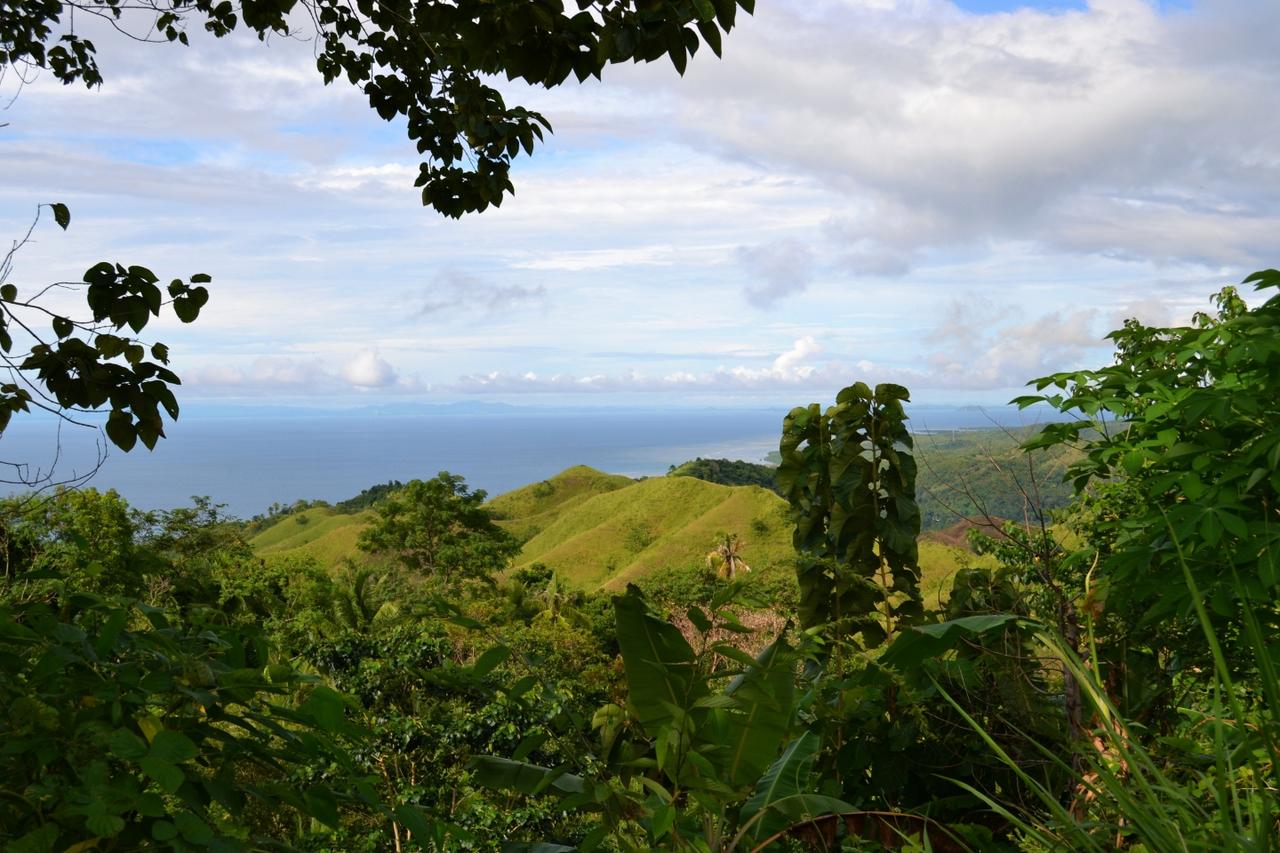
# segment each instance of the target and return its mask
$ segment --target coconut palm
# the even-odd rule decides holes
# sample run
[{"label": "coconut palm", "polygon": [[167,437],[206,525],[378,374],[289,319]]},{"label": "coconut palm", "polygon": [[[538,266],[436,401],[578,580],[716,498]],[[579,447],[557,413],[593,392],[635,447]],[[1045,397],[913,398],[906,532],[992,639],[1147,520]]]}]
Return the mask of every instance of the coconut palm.
[{"label": "coconut palm", "polygon": [[534,617],[533,622],[546,621],[552,624],[562,626],[576,625],[585,626],[588,620],[578,608],[584,597],[563,585],[557,574],[553,572],[548,580],[546,587],[535,597],[542,610]]},{"label": "coconut palm", "polygon": [[714,569],[718,577],[728,580],[733,580],[739,572],[751,572],[750,568],[742,559],[743,542],[737,534],[722,534],[717,537],[715,548],[708,553],[706,558],[708,567]]}]

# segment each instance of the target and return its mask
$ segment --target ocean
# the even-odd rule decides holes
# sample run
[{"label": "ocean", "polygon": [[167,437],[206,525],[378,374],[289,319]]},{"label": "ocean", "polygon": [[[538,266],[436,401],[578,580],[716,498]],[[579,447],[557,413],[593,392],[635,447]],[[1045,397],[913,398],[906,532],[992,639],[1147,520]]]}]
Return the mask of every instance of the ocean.
[{"label": "ocean", "polygon": [[[493,495],[548,478],[577,464],[634,477],[661,475],[671,466],[696,457],[739,459],[758,462],[777,449],[783,410],[546,410],[496,406],[417,413],[354,412],[201,416],[184,414],[152,452],[140,446],[126,454],[112,447],[88,486],[116,490],[138,509],[166,509],[190,504],[191,496],[208,496],[242,519],[264,512],[272,504],[306,499],[343,500],[378,482],[431,477],[443,469],[463,476],[470,487]],[[91,471],[97,458],[96,431],[63,427],[60,453],[58,434],[51,421],[18,416],[0,438],[0,461],[28,464],[44,473],[54,461],[54,480]],[[1030,419],[1011,409],[918,407],[912,411],[913,427],[934,430],[990,427],[994,423],[1017,425]]]}]

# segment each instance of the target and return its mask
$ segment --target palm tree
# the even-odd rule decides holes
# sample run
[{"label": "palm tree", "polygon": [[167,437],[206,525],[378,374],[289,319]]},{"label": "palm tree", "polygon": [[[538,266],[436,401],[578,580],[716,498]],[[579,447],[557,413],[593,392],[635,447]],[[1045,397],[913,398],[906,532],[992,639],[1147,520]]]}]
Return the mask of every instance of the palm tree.
[{"label": "palm tree", "polygon": [[570,590],[562,584],[557,574],[553,572],[550,577],[545,588],[535,596],[542,610],[534,617],[533,622],[547,621],[554,625],[563,626],[575,625],[584,627],[588,621],[578,607],[581,603],[582,595]]},{"label": "palm tree", "polygon": [[335,592],[331,624],[338,629],[366,635],[400,616],[400,606],[395,602],[396,594],[395,585],[389,575],[375,573],[372,569],[365,567],[358,568],[350,560]]},{"label": "palm tree", "polygon": [[751,572],[750,568],[742,559],[743,542],[737,534],[722,534],[717,536],[715,548],[708,553],[706,558],[708,567],[714,569],[718,577],[728,580],[733,580],[739,572]]}]

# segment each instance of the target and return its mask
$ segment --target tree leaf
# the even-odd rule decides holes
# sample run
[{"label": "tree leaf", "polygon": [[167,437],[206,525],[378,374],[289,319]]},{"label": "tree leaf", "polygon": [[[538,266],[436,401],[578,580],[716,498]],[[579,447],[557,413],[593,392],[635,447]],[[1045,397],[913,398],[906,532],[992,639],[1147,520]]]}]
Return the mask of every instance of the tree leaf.
[{"label": "tree leaf", "polygon": [[70,220],[70,215],[69,208],[64,203],[51,203],[50,206],[54,216],[55,221],[64,231],[68,228]]},{"label": "tree leaf", "polygon": [[155,735],[150,747],[150,755],[154,758],[174,764],[178,764],[195,758],[199,753],[197,746],[190,738],[181,733],[170,730],[164,730]]},{"label": "tree leaf", "polygon": [[730,715],[724,755],[725,781],[734,786],[740,786],[758,778],[775,758],[791,724],[794,698],[794,661],[789,645],[780,637],[761,652],[751,667],[726,688],[725,695],[736,698],[740,712]]},{"label": "tree leaf", "polygon": [[185,780],[185,775],[179,768],[159,758],[147,756],[139,760],[138,764],[145,774],[155,781],[166,793],[175,794]]},{"label": "tree leaf", "polygon": [[108,437],[113,443],[123,451],[128,452],[135,446],[137,438],[137,432],[130,417],[127,413],[118,410],[112,412],[105,426],[105,430]]},{"label": "tree leaf", "polygon": [[1002,629],[1010,624],[1021,621],[1017,616],[1009,614],[986,614],[965,617],[925,626],[914,626],[902,631],[878,659],[881,664],[901,670],[917,666],[925,660],[942,654],[958,645],[964,640],[971,639],[993,629]]},{"label": "tree leaf", "polygon": [[480,756],[472,762],[478,782],[487,787],[500,790],[516,790],[528,795],[536,794],[553,789],[563,794],[582,793],[585,789],[585,783],[582,777],[529,763],[492,756]]},{"label": "tree leaf", "polygon": [[475,675],[482,678],[489,674],[511,656],[511,650],[505,646],[499,645],[490,648],[480,655],[471,668]]},{"label": "tree leaf", "polygon": [[709,692],[704,682],[694,682],[694,652],[677,628],[653,615],[638,588],[629,585],[626,594],[613,597],[618,640],[629,690],[629,704],[636,717],[652,737],[675,719],[671,709],[687,709]]}]

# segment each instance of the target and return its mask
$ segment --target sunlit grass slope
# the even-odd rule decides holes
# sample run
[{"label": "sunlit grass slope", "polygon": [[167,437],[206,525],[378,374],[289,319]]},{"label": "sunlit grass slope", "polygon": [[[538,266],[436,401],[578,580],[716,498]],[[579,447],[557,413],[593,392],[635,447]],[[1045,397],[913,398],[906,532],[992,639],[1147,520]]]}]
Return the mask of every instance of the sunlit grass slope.
[{"label": "sunlit grass slope", "polygon": [[[637,481],[578,465],[546,480],[495,497],[488,505],[500,518],[500,524],[525,544],[515,563],[517,567],[540,562],[557,571],[568,584],[586,590],[619,590],[660,570],[691,571],[702,567],[719,534],[737,534],[742,541],[742,556],[757,575],[791,574],[794,560],[786,503],[771,491],[755,486],[725,486],[690,477],[660,477]],[[310,509],[280,521],[249,541],[260,555],[311,555],[327,568],[337,567],[345,558],[360,558],[355,541],[373,516],[373,510],[348,515],[326,507]],[[921,563],[925,595],[945,594],[946,581],[961,563],[973,557],[940,542],[921,542]]]},{"label": "sunlit grass slope", "polygon": [[500,525],[522,542],[529,540],[565,513],[595,496],[633,485],[635,481],[624,476],[608,474],[586,466],[574,466],[551,478],[497,496],[488,503],[488,507],[498,516]]},{"label": "sunlit grass slope", "polygon": [[309,509],[285,519],[250,539],[250,543],[259,555],[307,554],[314,557],[325,567],[336,567],[344,558],[357,556],[356,542],[358,535],[372,517],[372,513],[367,511],[356,514],[342,514],[329,507]]},{"label": "sunlit grass slope", "polygon": [[652,478],[591,498],[565,512],[526,543],[518,562],[523,565],[538,562],[554,569],[573,585],[587,589],[618,588],[659,568],[700,566],[719,533],[737,533],[744,541],[743,556],[750,565],[791,559],[790,535],[785,523],[785,505],[776,495],[758,487],[727,487],[691,478]]}]

